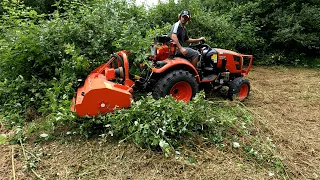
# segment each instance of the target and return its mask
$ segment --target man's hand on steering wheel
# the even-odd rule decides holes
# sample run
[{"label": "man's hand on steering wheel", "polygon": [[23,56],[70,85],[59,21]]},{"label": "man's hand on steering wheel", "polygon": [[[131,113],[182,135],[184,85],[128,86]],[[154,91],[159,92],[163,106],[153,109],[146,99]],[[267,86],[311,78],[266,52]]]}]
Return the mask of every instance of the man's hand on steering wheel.
[{"label": "man's hand on steering wheel", "polygon": [[204,37],[200,37],[202,38],[199,38],[199,42],[202,44],[206,42],[206,39]]}]

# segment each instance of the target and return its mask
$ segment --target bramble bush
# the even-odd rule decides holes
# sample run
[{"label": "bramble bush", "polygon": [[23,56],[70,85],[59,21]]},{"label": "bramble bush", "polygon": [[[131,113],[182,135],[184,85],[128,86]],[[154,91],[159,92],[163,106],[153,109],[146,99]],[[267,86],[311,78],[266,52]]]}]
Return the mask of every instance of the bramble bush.
[{"label": "bramble bush", "polygon": [[[98,1],[92,4],[86,4],[81,1],[72,1],[60,5],[54,13],[48,15],[40,14],[30,8],[25,7],[20,1],[8,1],[6,0],[2,2],[2,6],[6,11],[0,20],[1,22],[0,73],[0,92],[1,111],[6,114],[4,116],[4,121],[10,124],[12,120],[22,123],[27,109],[32,107],[43,116],[52,117],[59,113],[66,114],[62,117],[68,117],[70,104],[70,100],[74,94],[75,90],[81,83],[80,79],[84,79],[89,72],[95,67],[106,61],[113,52],[126,48],[127,50],[132,52],[136,59],[143,61],[142,57],[146,57],[144,47],[148,46],[152,40],[150,37],[159,30],[147,29],[145,18],[140,7],[126,5],[125,1]],[[126,12],[135,13],[138,20],[136,20]],[[132,36],[135,38],[127,38]],[[142,38],[146,36],[150,38]]]}]

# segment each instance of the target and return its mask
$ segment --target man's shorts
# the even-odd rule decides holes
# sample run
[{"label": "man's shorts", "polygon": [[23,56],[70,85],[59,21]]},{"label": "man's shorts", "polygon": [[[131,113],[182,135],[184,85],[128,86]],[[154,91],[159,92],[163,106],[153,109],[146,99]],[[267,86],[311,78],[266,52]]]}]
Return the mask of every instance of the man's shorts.
[{"label": "man's shorts", "polygon": [[188,54],[184,55],[179,51],[181,50],[177,49],[176,54],[176,56],[183,57],[190,61],[190,62],[195,59],[195,58],[199,56],[199,52],[191,48],[186,47],[182,47],[186,49],[187,53]]}]

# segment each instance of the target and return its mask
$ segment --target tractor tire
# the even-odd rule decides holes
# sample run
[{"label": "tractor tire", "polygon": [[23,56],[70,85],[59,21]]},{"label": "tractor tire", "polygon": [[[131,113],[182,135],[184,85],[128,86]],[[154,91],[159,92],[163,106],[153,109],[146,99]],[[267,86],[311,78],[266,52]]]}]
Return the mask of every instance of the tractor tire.
[{"label": "tractor tire", "polygon": [[198,91],[198,86],[199,86],[196,80],[193,76],[192,74],[187,71],[183,70],[174,70],[163,77],[157,82],[153,90],[153,96],[157,99],[163,97],[167,95],[172,95],[175,99],[185,101],[183,102],[188,102],[195,96]]},{"label": "tractor tire", "polygon": [[249,96],[250,90],[250,84],[249,80],[241,77],[237,77],[239,78],[235,78],[232,82],[230,82],[229,86],[228,95],[227,95],[230,100],[232,101],[236,98],[238,100],[242,102],[243,101]]}]

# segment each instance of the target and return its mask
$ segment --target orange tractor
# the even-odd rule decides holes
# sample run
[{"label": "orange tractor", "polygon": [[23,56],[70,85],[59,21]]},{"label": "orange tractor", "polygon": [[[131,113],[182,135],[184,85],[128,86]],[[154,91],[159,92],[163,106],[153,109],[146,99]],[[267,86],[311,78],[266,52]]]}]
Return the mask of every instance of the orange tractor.
[{"label": "orange tractor", "polygon": [[82,87],[78,88],[76,98],[73,98],[72,103],[71,110],[81,116],[95,116],[109,112],[113,112],[115,108],[125,108],[129,107],[133,101],[132,92],[136,90],[151,92],[156,99],[167,95],[171,95],[178,100],[187,102],[191,100],[199,90],[199,88],[210,89],[216,89],[227,85],[228,89],[227,97],[232,100],[236,96],[241,102],[249,95],[250,87],[250,82],[244,78],[248,73],[252,64],[253,56],[241,54],[228,50],[216,48],[212,48],[204,42],[189,47],[199,51],[199,61],[196,68],[187,60],[182,57],[175,56],[176,46],[167,35],[156,37],[154,42],[151,46],[151,54],[148,58],[153,64],[152,68],[141,67],[142,75],[140,76],[132,75],[129,71],[128,53],[124,50],[114,54],[109,61],[95,69],[89,74]]}]

